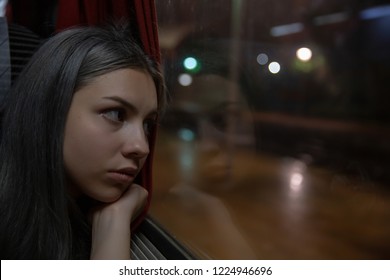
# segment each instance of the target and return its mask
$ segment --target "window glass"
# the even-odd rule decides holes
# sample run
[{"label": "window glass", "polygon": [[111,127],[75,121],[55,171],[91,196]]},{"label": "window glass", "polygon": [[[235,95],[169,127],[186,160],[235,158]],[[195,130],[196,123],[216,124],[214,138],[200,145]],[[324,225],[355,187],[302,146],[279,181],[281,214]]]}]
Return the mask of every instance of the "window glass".
[{"label": "window glass", "polygon": [[170,1],[156,0],[163,65],[171,100],[170,106],[162,120],[155,152],[154,177],[154,190],[151,215],[176,238],[200,258],[225,259],[388,259],[390,255],[390,188],[389,184],[390,146],[390,5],[389,1],[327,0],[212,0],[178,0]]}]

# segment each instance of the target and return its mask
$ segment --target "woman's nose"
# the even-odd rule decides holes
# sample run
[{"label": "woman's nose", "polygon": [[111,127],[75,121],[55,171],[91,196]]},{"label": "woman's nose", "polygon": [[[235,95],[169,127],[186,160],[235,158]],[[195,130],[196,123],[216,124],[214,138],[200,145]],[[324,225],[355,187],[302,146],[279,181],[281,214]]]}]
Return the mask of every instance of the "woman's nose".
[{"label": "woman's nose", "polygon": [[132,126],[125,130],[123,136],[123,144],[121,152],[124,157],[129,158],[141,158],[146,157],[149,153],[149,144],[147,136],[144,130],[143,125],[135,125],[137,126]]}]

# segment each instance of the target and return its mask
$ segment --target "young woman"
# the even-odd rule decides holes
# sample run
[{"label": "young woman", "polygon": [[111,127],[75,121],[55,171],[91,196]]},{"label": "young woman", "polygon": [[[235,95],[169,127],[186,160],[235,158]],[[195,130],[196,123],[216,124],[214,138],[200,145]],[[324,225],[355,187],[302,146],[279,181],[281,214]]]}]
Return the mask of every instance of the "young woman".
[{"label": "young woman", "polygon": [[125,27],[113,27],[107,28],[86,27],[67,30],[49,39],[34,55],[19,77],[4,106],[1,130],[0,201],[0,259],[126,259],[130,257],[131,222],[143,208],[148,194],[146,190],[135,181],[150,151],[149,138],[155,128],[155,122],[165,103],[162,77],[156,64],[147,57]]}]

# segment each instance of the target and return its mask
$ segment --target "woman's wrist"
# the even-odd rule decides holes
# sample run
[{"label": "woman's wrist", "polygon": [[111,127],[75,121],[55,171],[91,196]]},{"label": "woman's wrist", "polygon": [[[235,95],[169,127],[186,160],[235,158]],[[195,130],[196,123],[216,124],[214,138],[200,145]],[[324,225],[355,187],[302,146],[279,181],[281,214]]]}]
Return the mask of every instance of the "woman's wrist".
[{"label": "woman's wrist", "polygon": [[102,205],[93,212],[92,221],[92,241],[91,258],[96,259],[130,259],[130,248],[131,222],[142,209],[146,202],[148,192],[139,185],[133,184],[118,200],[112,203]]},{"label": "woman's wrist", "polygon": [[130,259],[130,238],[131,234],[130,223],[130,219],[125,219],[125,216],[121,215],[116,215],[115,210],[110,210],[103,213],[94,214],[92,229],[92,238],[91,259]]}]

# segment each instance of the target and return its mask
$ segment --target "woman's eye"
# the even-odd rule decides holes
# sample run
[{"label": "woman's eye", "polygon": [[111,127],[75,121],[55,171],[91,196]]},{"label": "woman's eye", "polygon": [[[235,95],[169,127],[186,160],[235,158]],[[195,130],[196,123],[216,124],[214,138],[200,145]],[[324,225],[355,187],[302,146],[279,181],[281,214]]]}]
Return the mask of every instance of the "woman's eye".
[{"label": "woman's eye", "polygon": [[151,133],[156,123],[157,122],[153,119],[149,119],[151,120],[147,120],[143,123],[145,134],[149,136]]},{"label": "woman's eye", "polygon": [[102,115],[109,120],[115,122],[123,122],[125,118],[125,111],[121,109],[111,109],[103,112]]}]

